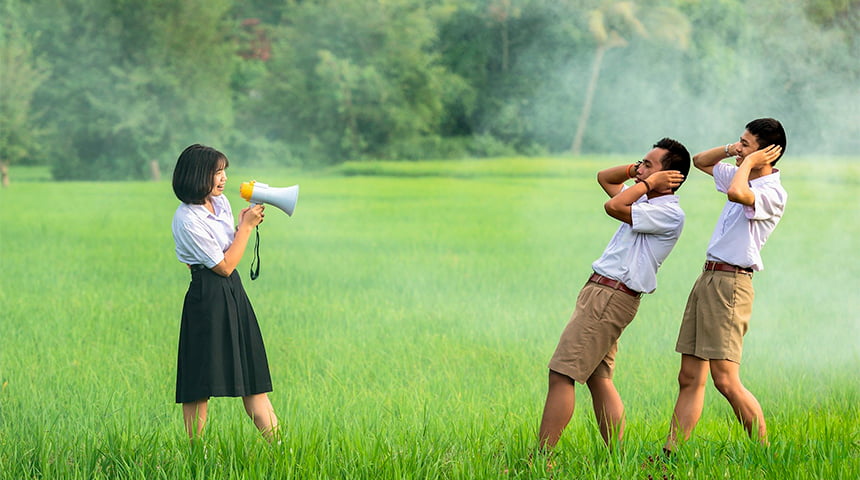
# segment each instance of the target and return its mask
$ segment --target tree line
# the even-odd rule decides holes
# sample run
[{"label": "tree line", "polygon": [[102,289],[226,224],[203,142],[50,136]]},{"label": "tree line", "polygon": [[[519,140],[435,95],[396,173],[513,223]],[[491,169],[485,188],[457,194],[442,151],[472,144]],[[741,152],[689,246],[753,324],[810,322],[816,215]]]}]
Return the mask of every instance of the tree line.
[{"label": "tree line", "polygon": [[759,115],[781,118],[789,131],[789,152],[855,153],[860,146],[857,82],[860,77],[860,0],[805,0],[800,2],[725,0],[244,0],[5,0],[0,25],[3,47],[0,92],[0,164],[50,164],[55,179],[141,179],[171,167],[180,150],[190,143],[208,143],[246,164],[319,167],[347,160],[449,158],[509,155],[613,153],[641,152],[662,136],[674,136],[692,148],[734,139],[746,121]]}]

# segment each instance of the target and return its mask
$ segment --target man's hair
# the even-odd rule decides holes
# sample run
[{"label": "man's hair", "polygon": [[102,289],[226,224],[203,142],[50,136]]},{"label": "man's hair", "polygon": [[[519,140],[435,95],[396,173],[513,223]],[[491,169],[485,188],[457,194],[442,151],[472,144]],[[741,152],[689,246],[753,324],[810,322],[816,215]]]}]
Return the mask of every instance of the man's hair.
[{"label": "man's hair", "polygon": [[664,138],[654,144],[652,148],[659,148],[667,150],[661,160],[662,170],[676,170],[683,174],[684,178],[677,187],[673,188],[673,192],[678,190],[686,179],[690,169],[691,163],[691,157],[686,147],[676,140],[669,138]]},{"label": "man's hair", "polygon": [[172,183],[174,192],[178,199],[184,203],[195,204],[204,204],[207,197],[211,192],[214,186],[214,176],[216,172],[229,166],[229,161],[224,154],[213,148],[198,144],[188,146],[180,155],[173,172],[173,178]]},{"label": "man's hair", "polygon": [[760,118],[749,122],[746,126],[746,130],[756,137],[759,149],[763,149],[775,144],[781,146],[782,150],[779,157],[771,163],[771,166],[775,165],[785,152],[787,140],[785,132],[780,122],[772,118]]}]

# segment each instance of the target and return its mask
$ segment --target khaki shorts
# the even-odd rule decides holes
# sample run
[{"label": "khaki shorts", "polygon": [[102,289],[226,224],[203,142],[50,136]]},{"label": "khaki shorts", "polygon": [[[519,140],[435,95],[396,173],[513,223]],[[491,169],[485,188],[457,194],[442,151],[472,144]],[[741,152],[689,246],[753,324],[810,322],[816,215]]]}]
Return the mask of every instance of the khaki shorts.
[{"label": "khaki shorts", "polygon": [[705,360],[729,360],[736,363],[741,361],[743,345],[743,337],[748,329],[754,295],[752,276],[748,274],[718,271],[704,271],[696,281],[688,298],[675,350],[682,354],[692,355]]},{"label": "khaki shorts", "polygon": [[617,349],[617,341],[626,326],[634,319],[641,299],[607,286],[589,282],[580,291],[573,314],[562,334],[557,347],[549,363],[549,369],[569,377],[578,382],[584,383],[593,375],[611,379],[613,374]]}]

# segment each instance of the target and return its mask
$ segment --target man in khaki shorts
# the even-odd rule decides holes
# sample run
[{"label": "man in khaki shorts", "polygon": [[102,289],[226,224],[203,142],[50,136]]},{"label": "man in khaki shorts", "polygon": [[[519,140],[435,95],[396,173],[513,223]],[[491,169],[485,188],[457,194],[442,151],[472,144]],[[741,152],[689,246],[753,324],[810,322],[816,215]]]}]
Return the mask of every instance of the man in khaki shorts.
[{"label": "man in khaki shorts", "polygon": [[[574,312],[563,333],[549,365],[549,385],[539,433],[540,446],[549,449],[555,446],[572,416],[575,402],[575,382],[586,383],[591,393],[596,417],[604,441],[609,445],[613,438],[621,439],[623,432],[623,405],[612,380],[618,338],[636,314],[642,293],[651,293],[657,288],[656,272],[679,238],[684,222],[684,214],[674,193],[681,185],[690,168],[690,156],[686,148],[675,140],[665,138],[657,142],[640,163],[614,167],[599,172],[597,178],[600,185],[611,198],[604,204],[605,212],[622,223],[600,257],[592,265],[593,271],[579,294]],[[630,179],[635,179],[635,184],[629,187],[623,184]]]},{"label": "man in khaki shorts", "polygon": [[[779,170],[773,168],[786,146],[786,136],[782,125],[775,119],[764,118],[751,121],[738,142],[709,149],[694,156],[693,161],[697,168],[714,177],[716,189],[728,197],[710,241],[703,271],[695,283],[689,296],[675,350],[682,354],[679,377],[679,393],[664,452],[669,455],[679,442],[679,434],[688,440],[703,411],[705,386],[709,370],[717,389],[728,401],[749,435],[767,445],[767,433],[762,409],[756,398],[741,383],[739,373],[744,335],[748,329],[754,295],[752,280],[753,272],[762,270],[761,248],[783,215],[787,194],[781,185]],[[725,157],[736,157],[736,165],[721,162]]]}]

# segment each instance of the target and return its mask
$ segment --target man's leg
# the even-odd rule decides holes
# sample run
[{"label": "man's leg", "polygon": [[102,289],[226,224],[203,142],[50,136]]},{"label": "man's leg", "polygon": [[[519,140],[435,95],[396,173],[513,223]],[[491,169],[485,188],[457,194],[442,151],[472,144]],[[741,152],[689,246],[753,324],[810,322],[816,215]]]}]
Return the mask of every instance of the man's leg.
[{"label": "man's leg", "polygon": [[743,425],[748,434],[752,438],[756,437],[763,444],[768,445],[766,427],[762,409],[756,398],[743,386],[739,377],[740,364],[727,360],[710,360],[711,375],[718,390],[730,403],[736,416]]},{"label": "man's leg", "polygon": [[575,404],[575,387],[574,380],[557,372],[549,370],[549,384],[545,406],[542,417],[539,433],[539,440],[542,448],[551,449],[556,445],[564,429],[571,419]]},{"label": "man's leg", "polygon": [[600,432],[606,445],[611,446],[611,441],[616,438],[619,443],[622,439],[625,424],[624,415],[624,407],[621,399],[611,379],[592,375],[587,381],[592,397],[594,412],[599,426]]},{"label": "man's leg", "polygon": [[705,388],[708,372],[709,362],[694,356],[683,354],[678,378],[679,388],[679,393],[674,410],[669,433],[664,449],[671,452],[678,442],[678,432],[680,431],[684,440],[688,439],[700,418],[703,409]]}]

